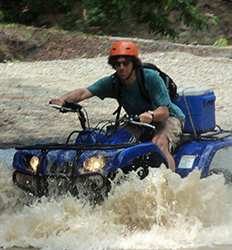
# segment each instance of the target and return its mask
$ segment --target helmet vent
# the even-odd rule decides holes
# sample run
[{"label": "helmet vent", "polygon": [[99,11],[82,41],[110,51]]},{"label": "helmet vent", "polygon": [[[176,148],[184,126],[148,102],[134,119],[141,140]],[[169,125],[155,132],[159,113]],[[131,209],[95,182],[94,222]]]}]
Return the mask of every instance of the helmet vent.
[{"label": "helmet vent", "polygon": [[138,57],[138,48],[136,44],[132,42],[128,41],[116,41],[112,43],[112,46],[110,52],[110,56],[129,56]]}]

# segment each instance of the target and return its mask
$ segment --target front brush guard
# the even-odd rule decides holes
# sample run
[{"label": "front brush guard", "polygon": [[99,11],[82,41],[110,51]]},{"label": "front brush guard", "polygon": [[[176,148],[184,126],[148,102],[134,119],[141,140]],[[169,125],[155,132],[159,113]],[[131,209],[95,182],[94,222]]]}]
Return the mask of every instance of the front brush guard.
[{"label": "front brush guard", "polygon": [[13,182],[19,187],[25,191],[39,197],[52,195],[56,194],[59,195],[64,194],[68,192],[75,197],[80,198],[88,199],[92,203],[96,203],[103,200],[107,195],[111,188],[110,181],[104,176],[99,173],[86,173],[78,176],[72,177],[68,177],[64,175],[44,176],[30,175],[15,171],[13,174]]}]

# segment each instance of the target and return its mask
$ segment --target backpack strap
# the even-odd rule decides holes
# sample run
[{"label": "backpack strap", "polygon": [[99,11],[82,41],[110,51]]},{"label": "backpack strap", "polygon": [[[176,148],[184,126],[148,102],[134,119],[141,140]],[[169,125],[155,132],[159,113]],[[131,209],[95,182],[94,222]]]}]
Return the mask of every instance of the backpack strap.
[{"label": "backpack strap", "polygon": [[144,70],[143,66],[141,67],[139,67],[136,71],[136,77],[138,84],[140,92],[143,98],[150,104],[152,103],[150,96],[145,86],[145,79]]},{"label": "backpack strap", "polygon": [[120,103],[118,107],[113,113],[113,115],[116,115],[115,120],[115,126],[114,124],[115,129],[117,129],[119,125],[119,123],[120,115],[122,106]]},{"label": "backpack strap", "polygon": [[119,78],[116,74],[115,72],[112,76],[113,78],[113,85],[114,91],[116,94],[116,99],[118,103],[118,107],[117,108],[113,113],[113,115],[116,115],[115,120],[114,130],[115,128],[116,130],[119,125],[119,122],[121,110],[122,109],[121,98],[121,82]]}]

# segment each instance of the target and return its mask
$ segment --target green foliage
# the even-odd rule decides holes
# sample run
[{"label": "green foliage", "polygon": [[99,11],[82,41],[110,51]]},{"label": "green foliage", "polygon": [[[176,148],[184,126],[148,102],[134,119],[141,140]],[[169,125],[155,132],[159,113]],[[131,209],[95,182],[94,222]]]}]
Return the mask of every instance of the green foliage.
[{"label": "green foliage", "polygon": [[48,0],[50,1],[44,0],[11,0],[9,1],[3,1],[0,5],[0,10],[4,13],[5,19],[5,21],[10,22],[14,22],[26,24],[30,24],[35,22],[38,17],[42,14],[44,15],[49,14],[57,13],[60,12],[64,13],[68,11],[72,8],[72,4],[76,1],[74,0]]},{"label": "green foliage", "polygon": [[218,47],[225,47],[229,45],[229,42],[227,38],[223,37],[222,37],[218,39],[217,39],[213,45],[213,46]]},{"label": "green foliage", "polygon": [[124,19],[128,17],[130,4],[128,0],[114,0],[110,1],[104,0],[82,0],[82,4],[84,9],[86,10],[86,15],[82,18],[84,18],[84,22],[89,26],[100,26],[104,29],[107,30],[111,30],[113,26],[114,27],[118,27],[124,20]]},{"label": "green foliage", "polygon": [[176,30],[176,23],[183,22],[187,26],[189,26],[196,30],[201,29],[207,26],[207,17],[200,13],[200,11],[194,6],[193,1],[187,0],[152,0],[154,1],[146,0],[141,1],[137,0],[136,1],[122,0],[114,0],[110,1],[106,0],[82,0],[82,5],[87,9],[86,23],[91,26],[92,25],[101,26],[105,31],[109,30],[112,31],[114,27],[123,27],[126,23],[125,21],[131,18],[134,21],[138,23],[144,23],[148,25],[150,29],[150,31],[156,34],[168,35],[174,37],[177,35]]},{"label": "green foliage", "polygon": [[211,23],[215,26],[217,26],[219,24],[220,20],[218,16],[212,15],[211,15],[209,20],[210,20]]},{"label": "green foliage", "polygon": [[27,24],[36,23],[38,17],[42,15],[58,13],[62,13],[64,17],[62,22],[59,23],[64,27],[70,29],[81,28],[88,29],[92,27],[97,27],[102,31],[106,33],[111,33],[115,31],[130,29],[132,23],[134,24],[133,28],[136,29],[136,23],[147,25],[152,33],[166,35],[173,37],[177,35],[176,23],[183,23],[186,27],[191,27],[196,30],[201,29],[207,26],[208,18],[201,13],[194,4],[195,0],[133,0],[135,1],[127,0],[48,0],[12,0],[3,2],[0,6],[6,21],[12,21]]},{"label": "green foliage", "polygon": [[3,11],[0,10],[0,22],[4,20],[4,15]]}]

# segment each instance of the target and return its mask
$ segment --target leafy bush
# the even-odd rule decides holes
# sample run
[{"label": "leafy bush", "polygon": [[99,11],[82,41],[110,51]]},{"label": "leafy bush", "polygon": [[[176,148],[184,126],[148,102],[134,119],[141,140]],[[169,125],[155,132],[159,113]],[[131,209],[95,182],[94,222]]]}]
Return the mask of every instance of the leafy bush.
[{"label": "leafy bush", "polygon": [[[47,14],[62,13],[65,21],[59,23],[66,28],[73,29],[73,28],[83,26],[84,28],[99,27],[99,29],[106,33],[110,33],[117,30],[128,28],[128,24],[133,23],[136,29],[136,23],[148,25],[150,31],[156,34],[168,35],[173,37],[177,35],[176,23],[182,23],[186,26],[191,27],[196,30],[201,29],[207,26],[207,17],[200,12],[195,5],[193,0],[137,0],[132,1],[128,0],[48,0],[12,0],[10,1],[3,1],[0,6],[0,8],[4,15],[5,20],[27,24],[36,24],[37,18],[42,14]],[[78,11],[74,10],[79,7]]]},{"label": "leafy bush", "polygon": [[229,45],[229,42],[227,38],[223,37],[222,37],[218,39],[217,39],[213,45],[213,46],[218,47],[225,47]]}]

